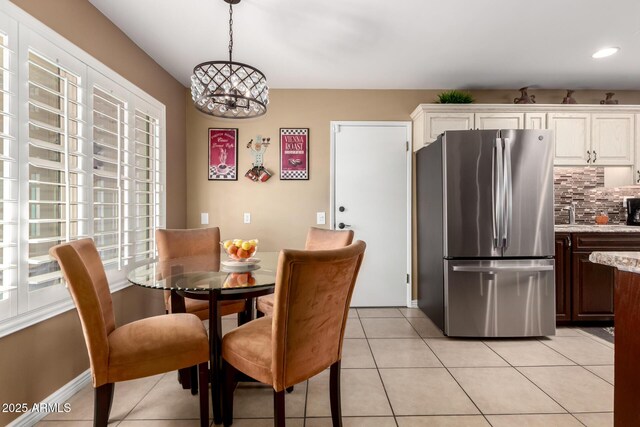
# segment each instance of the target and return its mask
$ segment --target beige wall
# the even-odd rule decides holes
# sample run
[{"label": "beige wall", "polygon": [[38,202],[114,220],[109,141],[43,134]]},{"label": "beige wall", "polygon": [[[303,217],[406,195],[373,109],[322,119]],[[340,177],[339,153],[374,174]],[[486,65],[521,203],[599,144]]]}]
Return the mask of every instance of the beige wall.
[{"label": "beige wall", "polygon": [[[340,120],[383,121],[409,121],[411,113],[419,103],[433,102],[440,90],[272,90],[268,112],[264,117],[248,120],[224,120],[205,115],[194,108],[189,93],[186,97],[187,116],[187,227],[200,227],[200,212],[208,212],[210,225],[221,227],[222,238],[259,238],[261,250],[274,250],[285,247],[303,247],[307,228],[315,224],[316,212],[325,211],[329,219],[330,149],[330,121]],[[239,127],[240,146],[239,151],[239,177],[237,182],[207,181],[207,131],[209,127]],[[277,174],[279,170],[278,139],[280,127],[310,127],[310,181],[280,181]],[[274,143],[267,151],[264,165],[275,174],[267,183],[253,183],[242,175],[251,167],[252,157],[244,145],[258,134],[271,138]],[[516,90],[484,90],[471,92],[479,103],[511,103],[520,93]],[[567,92],[563,90],[530,90],[529,94],[535,94],[537,102],[559,104]],[[574,95],[578,102],[596,104],[603,98],[606,90],[596,91],[577,91]],[[640,91],[617,92],[616,98],[623,104],[640,104]],[[252,223],[247,225],[242,222],[242,212],[252,212]]]},{"label": "beige wall", "polygon": [[[167,224],[171,227],[182,228],[186,225],[185,212],[186,203],[185,118],[184,87],[166,72],[86,0],[13,0],[13,2],[161,102],[166,105],[167,133]],[[89,367],[87,353],[77,314],[74,309],[0,339],[0,402],[29,403],[39,402],[70,381]],[[164,312],[161,292],[134,287],[130,287],[113,295],[117,321],[121,324],[140,318]],[[5,425],[20,414],[0,413],[0,425]]]}]

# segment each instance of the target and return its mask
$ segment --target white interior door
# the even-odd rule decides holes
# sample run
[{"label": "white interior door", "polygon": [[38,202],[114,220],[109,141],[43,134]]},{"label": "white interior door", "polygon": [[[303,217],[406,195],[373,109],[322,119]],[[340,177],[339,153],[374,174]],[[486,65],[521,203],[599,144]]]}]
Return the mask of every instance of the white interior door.
[{"label": "white interior door", "polygon": [[332,229],[349,228],[355,232],[355,239],[366,241],[367,249],[350,305],[359,307],[370,306],[406,306],[410,299],[410,287],[408,283],[409,261],[410,166],[410,142],[411,128],[409,122],[333,122],[332,127],[333,170],[332,179]]}]

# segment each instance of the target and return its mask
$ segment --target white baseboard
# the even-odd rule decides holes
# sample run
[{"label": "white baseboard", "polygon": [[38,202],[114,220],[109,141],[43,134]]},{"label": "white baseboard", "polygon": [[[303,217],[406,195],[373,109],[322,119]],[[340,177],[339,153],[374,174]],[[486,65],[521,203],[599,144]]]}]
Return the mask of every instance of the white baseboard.
[{"label": "white baseboard", "polygon": [[[43,400],[40,404],[55,406],[56,404],[61,408],[75,394],[91,382],[91,374],[89,369],[88,369],[68,383]],[[25,413],[6,426],[9,427],[29,427],[34,425],[48,415],[48,412],[44,411],[30,411]]]},{"label": "white baseboard", "polygon": [[417,300],[412,300],[411,303],[410,308],[418,308]]}]

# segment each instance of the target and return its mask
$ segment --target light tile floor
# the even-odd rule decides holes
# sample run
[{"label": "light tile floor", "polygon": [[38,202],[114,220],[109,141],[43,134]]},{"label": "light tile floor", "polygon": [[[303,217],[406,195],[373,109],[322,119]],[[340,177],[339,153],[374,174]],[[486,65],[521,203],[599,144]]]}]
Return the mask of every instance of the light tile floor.
[{"label": "light tile floor", "polygon": [[[560,327],[557,336],[549,338],[507,340],[499,339],[483,340],[446,338],[420,310],[404,308],[351,309],[346,331],[342,365],[342,402],[344,427],[462,427],[613,426],[613,345],[578,329]],[[154,426],[167,427],[198,426],[198,399],[178,385],[175,372],[117,384],[109,426],[132,427]],[[287,426],[292,427],[331,427],[327,371],[309,380],[296,386],[294,392],[286,396]],[[235,394],[235,427],[269,427],[273,425],[272,393],[270,388],[256,384],[242,383]],[[93,412],[93,389],[88,386],[70,399],[72,411],[67,414],[50,414],[39,426],[90,426]],[[223,332],[233,328],[236,320],[224,318]]]}]

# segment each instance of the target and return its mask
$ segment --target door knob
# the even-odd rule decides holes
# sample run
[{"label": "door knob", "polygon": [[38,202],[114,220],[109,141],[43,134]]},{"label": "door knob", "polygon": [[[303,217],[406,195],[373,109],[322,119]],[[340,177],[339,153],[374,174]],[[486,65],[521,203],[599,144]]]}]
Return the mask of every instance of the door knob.
[{"label": "door knob", "polygon": [[348,224],[346,224],[341,222],[341,223],[338,224],[338,228],[341,229],[343,229],[347,227],[352,227]]},{"label": "door knob", "polygon": [[345,211],[345,207],[343,206],[341,206],[338,208],[339,212],[343,212]]}]

